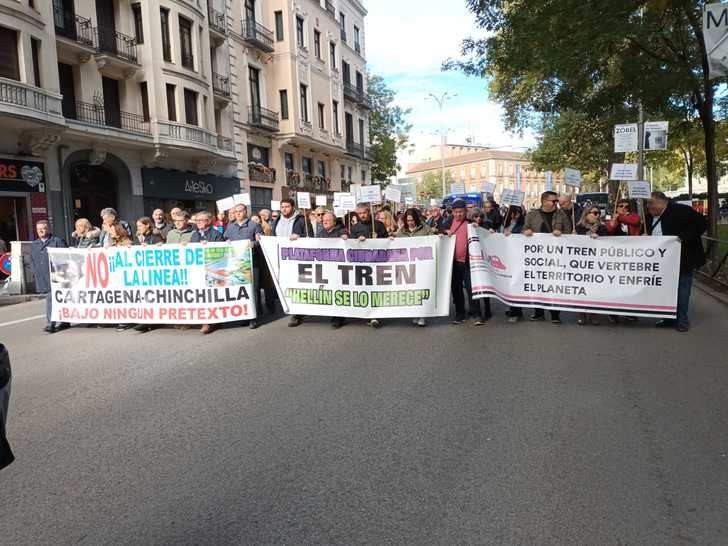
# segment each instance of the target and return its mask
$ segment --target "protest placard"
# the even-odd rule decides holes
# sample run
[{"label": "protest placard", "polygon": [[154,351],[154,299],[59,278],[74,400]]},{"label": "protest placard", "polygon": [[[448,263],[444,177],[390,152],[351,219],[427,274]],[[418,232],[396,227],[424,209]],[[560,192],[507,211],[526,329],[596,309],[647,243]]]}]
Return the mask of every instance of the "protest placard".
[{"label": "protest placard", "polygon": [[501,204],[511,206],[521,206],[525,197],[525,192],[517,190],[509,189],[504,189],[501,193]]},{"label": "protest placard", "polygon": [[503,236],[471,225],[469,229],[469,259],[474,298],[494,297],[511,306],[545,308],[594,313],[669,318],[675,318],[680,257],[680,241],[675,237],[604,237],[594,238],[576,235],[555,236],[544,234]]},{"label": "protest placard", "polygon": [[635,199],[650,199],[651,195],[651,185],[649,181],[627,181],[628,189],[628,193],[630,198]]},{"label": "protest placard", "polygon": [[316,206],[319,207],[326,207],[327,205],[327,196],[325,195],[316,195],[315,200]]},{"label": "protest placard", "polygon": [[489,194],[493,194],[495,190],[496,184],[491,182],[482,182],[480,186],[480,189],[481,193]]},{"label": "protest placard", "polygon": [[126,323],[155,324],[209,324],[251,319],[256,317],[255,297],[252,282],[252,254],[249,240],[229,243],[119,247],[80,249],[66,248],[48,249],[51,273],[52,320],[60,322],[113,324]]},{"label": "protest placard", "polygon": [[381,190],[380,185],[363,185],[359,188],[360,194],[360,198],[362,202],[371,203],[377,203],[381,201]]},{"label": "protest placard", "polygon": [[250,194],[248,193],[242,193],[233,196],[233,199],[236,205],[238,204],[242,204],[247,206],[248,207],[252,206],[251,205],[251,201]]},{"label": "protest placard", "polygon": [[271,203],[271,210],[274,211],[280,211],[280,201],[272,200]]},{"label": "protest placard", "polygon": [[462,194],[466,192],[464,182],[455,182],[451,183],[451,194]]},{"label": "protest placard", "polygon": [[277,289],[281,303],[286,313],[321,316],[368,318],[445,316],[449,313],[451,277],[455,238],[423,237],[389,240],[370,239],[364,242],[338,239],[300,239],[292,242],[288,238],[261,237],[261,246]]},{"label": "protest placard", "polygon": [[401,199],[401,190],[397,188],[387,187],[385,190],[385,201],[391,201],[395,203],[400,203]]},{"label": "protest placard", "polygon": [[576,188],[580,188],[581,184],[581,173],[578,169],[566,168],[564,170],[564,185]]},{"label": "protest placard", "polygon": [[634,152],[638,151],[639,145],[639,133],[638,124],[635,123],[631,124],[618,124],[614,126],[614,152],[617,153]]},{"label": "protest placard", "polygon": [[617,180],[624,181],[635,180],[637,179],[638,165],[636,164],[625,164],[613,163],[611,169],[610,180]]},{"label": "protest placard", "polygon": [[311,209],[310,193],[306,192],[296,192],[296,199],[297,205],[299,209]]},{"label": "protest placard", "polygon": [[229,197],[216,201],[217,210],[221,212],[225,212],[231,209],[236,205],[235,201],[233,197]]},{"label": "protest placard", "polygon": [[646,122],[644,125],[644,147],[645,151],[663,150],[667,150],[668,136],[668,130],[669,122],[665,121],[659,122]]}]

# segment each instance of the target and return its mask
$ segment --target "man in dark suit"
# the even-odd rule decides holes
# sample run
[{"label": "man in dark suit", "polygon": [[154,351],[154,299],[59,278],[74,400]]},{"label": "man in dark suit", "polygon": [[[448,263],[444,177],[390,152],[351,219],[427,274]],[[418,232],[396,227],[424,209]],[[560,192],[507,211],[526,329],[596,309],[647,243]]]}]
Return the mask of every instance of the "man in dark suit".
[{"label": "man in dark suit", "polygon": [[707,223],[703,215],[695,211],[689,206],[673,203],[661,192],[652,192],[651,197],[647,202],[647,207],[649,214],[646,219],[648,234],[654,236],[677,236],[682,243],[678,289],[677,314],[677,320],[662,320],[657,323],[657,327],[674,327],[680,332],[688,332],[690,325],[688,313],[690,294],[695,270],[704,265],[706,261],[701,239],[702,234],[707,230]]},{"label": "man in dark suit", "polygon": [[51,334],[67,327],[67,323],[55,322],[51,321],[51,309],[52,303],[49,260],[47,250],[47,248],[66,248],[67,244],[64,240],[52,235],[48,221],[42,220],[36,223],[36,231],[39,237],[33,241],[31,245],[31,263],[33,274],[35,278],[35,285],[37,294],[46,294],[46,311],[47,325],[43,331]]}]

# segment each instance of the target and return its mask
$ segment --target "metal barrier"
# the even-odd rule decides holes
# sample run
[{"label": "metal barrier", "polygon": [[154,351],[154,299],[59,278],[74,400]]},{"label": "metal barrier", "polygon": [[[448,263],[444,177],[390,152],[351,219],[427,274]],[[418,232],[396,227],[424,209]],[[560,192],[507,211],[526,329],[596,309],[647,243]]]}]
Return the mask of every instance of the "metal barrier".
[{"label": "metal barrier", "polygon": [[728,268],[725,266],[728,261],[728,240],[715,238],[706,236],[702,237],[705,250],[707,263],[698,271],[698,274],[706,278],[711,279],[727,287],[728,287]]}]

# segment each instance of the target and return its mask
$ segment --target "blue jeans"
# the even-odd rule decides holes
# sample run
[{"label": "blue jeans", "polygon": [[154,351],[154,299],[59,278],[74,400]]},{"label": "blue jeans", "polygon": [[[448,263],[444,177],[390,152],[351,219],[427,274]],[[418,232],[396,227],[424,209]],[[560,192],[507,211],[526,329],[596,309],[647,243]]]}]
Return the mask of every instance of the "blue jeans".
[{"label": "blue jeans", "polygon": [[688,315],[689,303],[694,273],[695,272],[692,271],[680,274],[678,284],[677,311],[677,326],[689,326],[689,319]]}]

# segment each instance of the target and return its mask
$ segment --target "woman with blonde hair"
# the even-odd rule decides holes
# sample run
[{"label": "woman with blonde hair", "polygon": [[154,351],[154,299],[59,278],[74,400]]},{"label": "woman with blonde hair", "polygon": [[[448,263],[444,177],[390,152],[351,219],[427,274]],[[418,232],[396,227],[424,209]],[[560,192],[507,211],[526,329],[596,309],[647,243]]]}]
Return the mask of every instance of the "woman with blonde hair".
[{"label": "woman with blonde hair", "polygon": [[[593,205],[585,208],[580,219],[575,226],[576,235],[587,235],[593,238],[609,235],[606,225],[601,222],[601,211],[598,206]],[[599,325],[598,315],[583,312],[579,314],[577,322],[580,325],[585,325],[588,323],[592,325]]]},{"label": "woman with blonde hair", "polygon": [[98,246],[101,233],[100,229],[94,227],[88,219],[84,218],[78,218],[75,223],[75,231],[71,234],[72,238],[76,240],[76,248],[88,248]]}]

